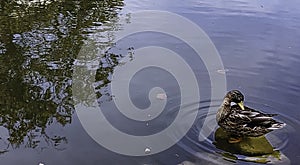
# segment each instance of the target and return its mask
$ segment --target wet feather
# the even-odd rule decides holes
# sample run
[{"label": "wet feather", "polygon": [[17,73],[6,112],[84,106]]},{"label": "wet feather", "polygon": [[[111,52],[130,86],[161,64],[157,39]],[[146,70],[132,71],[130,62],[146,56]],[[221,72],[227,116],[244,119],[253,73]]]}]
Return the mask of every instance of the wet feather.
[{"label": "wet feather", "polygon": [[278,114],[269,114],[261,112],[245,106],[243,109],[237,105],[231,105],[231,102],[239,103],[244,101],[244,97],[240,91],[234,90],[227,93],[224,99],[223,103],[220,107],[217,114],[217,121],[220,127],[224,128],[228,132],[236,136],[253,136],[251,137],[261,136],[274,130],[284,127],[285,123],[280,122],[275,120],[276,119],[272,118]]}]

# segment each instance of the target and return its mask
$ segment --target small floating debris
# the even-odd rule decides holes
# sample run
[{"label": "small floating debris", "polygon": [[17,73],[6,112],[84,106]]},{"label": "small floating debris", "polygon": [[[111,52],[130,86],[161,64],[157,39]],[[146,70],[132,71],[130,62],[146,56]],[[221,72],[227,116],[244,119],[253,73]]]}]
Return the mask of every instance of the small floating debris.
[{"label": "small floating debris", "polygon": [[166,93],[158,93],[156,96],[157,99],[162,100],[166,100],[167,98],[167,97]]},{"label": "small floating debris", "polygon": [[217,70],[217,73],[224,74],[230,70],[228,69],[221,69]]},{"label": "small floating debris", "polygon": [[39,165],[46,165],[43,163],[39,163]]},{"label": "small floating debris", "polygon": [[146,147],[144,152],[146,153],[144,154],[150,154],[151,153],[151,149],[147,147],[147,149]]}]

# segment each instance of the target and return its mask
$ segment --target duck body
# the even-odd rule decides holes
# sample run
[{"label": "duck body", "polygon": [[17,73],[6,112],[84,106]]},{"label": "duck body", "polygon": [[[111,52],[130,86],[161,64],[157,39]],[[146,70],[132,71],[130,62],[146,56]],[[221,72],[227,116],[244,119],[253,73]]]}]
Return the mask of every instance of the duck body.
[{"label": "duck body", "polygon": [[[228,92],[225,97],[223,102],[218,111],[216,118],[218,125],[226,131],[234,136],[240,137],[244,136],[253,137],[261,136],[270,132],[276,129],[282,128],[286,124],[279,122],[272,118],[278,114],[266,114],[248,107],[243,106],[244,97],[240,91],[236,90],[231,90],[233,91]],[[238,105],[231,105],[231,102],[234,102]]]}]

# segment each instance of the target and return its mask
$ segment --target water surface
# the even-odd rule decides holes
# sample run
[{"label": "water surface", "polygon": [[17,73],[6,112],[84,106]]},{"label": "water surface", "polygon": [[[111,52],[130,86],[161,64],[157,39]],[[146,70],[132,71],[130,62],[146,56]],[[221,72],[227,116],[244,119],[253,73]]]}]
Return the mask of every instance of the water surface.
[{"label": "water surface", "polygon": [[[2,164],[37,164],[41,162],[48,164],[124,164],[179,164],[184,162],[220,164],[231,163],[223,160],[219,150],[212,144],[214,140],[213,133],[205,141],[199,142],[198,137],[205,118],[214,116],[207,116],[208,107],[219,107],[222,97],[211,100],[211,88],[208,72],[216,74],[226,74],[227,89],[240,89],[245,95],[247,105],[270,113],[279,113],[278,119],[288,124],[284,129],[272,132],[267,136],[274,147],[287,157],[284,163],[297,164],[300,160],[298,139],[300,135],[297,131],[300,125],[300,118],[298,107],[300,87],[299,83],[300,41],[300,18],[299,1],[293,0],[288,2],[276,1],[261,1],[249,2],[241,0],[224,1],[165,1],[155,2],[140,0],[115,0],[111,1],[71,1],[54,1],[48,4],[24,4],[13,1],[0,1],[0,83],[1,95],[0,108],[0,154]],[[77,117],[72,96],[72,83],[73,67],[79,63],[77,57],[86,39],[95,39],[101,61],[96,68],[96,81],[94,85],[99,104],[108,120],[119,130],[137,136],[145,136],[160,132],[173,122],[181,105],[185,111],[198,112],[196,120],[186,136],[168,150],[155,155],[136,157],[121,155],[106,149],[97,143],[86,133]],[[191,98],[188,103],[181,103],[179,86],[176,77],[162,69],[154,67],[139,71],[131,81],[129,91],[133,104],[139,108],[147,108],[150,104],[148,97],[149,90],[157,86],[163,88],[167,95],[167,103],[162,114],[150,122],[141,122],[128,119],[121,114],[113,103],[113,96],[110,91],[112,76],[115,68],[122,64],[122,59],[133,54],[138,49],[149,45],[164,47],[178,53],[191,67],[199,84],[200,100]],[[190,47],[180,39],[161,33],[149,32],[131,35],[116,43],[113,42],[114,33],[130,22],[130,13],[144,9],[169,11],[180,15],[192,21],[204,30],[215,45],[226,69],[222,71],[208,71],[202,61]],[[91,71],[95,66],[88,64]],[[199,108],[190,108],[197,104]],[[86,79],[91,78],[86,74]],[[83,86],[87,83],[83,81]]]}]

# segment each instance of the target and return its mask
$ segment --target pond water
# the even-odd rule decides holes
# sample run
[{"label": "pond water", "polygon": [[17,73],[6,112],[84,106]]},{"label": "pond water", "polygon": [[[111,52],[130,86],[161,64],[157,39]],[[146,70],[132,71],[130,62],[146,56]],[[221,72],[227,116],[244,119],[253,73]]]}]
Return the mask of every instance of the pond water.
[{"label": "pond water", "polygon": [[[279,114],[277,119],[286,123],[287,127],[270,133],[266,136],[274,148],[280,151],[283,159],[274,164],[296,164],[300,161],[299,142],[300,115],[298,106],[300,95],[300,44],[300,1],[292,0],[288,2],[263,0],[257,1],[231,0],[226,2],[205,0],[169,1],[122,0],[100,1],[65,1],[61,0],[32,2],[4,0],[0,4],[0,164],[7,164],[81,164],[232,164],[232,162],[224,160],[219,149],[214,146],[215,114],[227,90],[238,89],[244,93],[246,105],[265,112]],[[208,57],[196,51],[201,45],[194,47],[198,42],[197,34],[187,33],[195,25],[203,30],[213,43],[218,53],[210,51]],[[177,19],[163,21],[166,15],[160,13],[162,17],[149,14],[136,20],[133,13],[141,10],[158,10],[167,11]],[[168,33],[156,30],[144,30],[127,36],[117,41],[117,34],[128,26],[132,29],[145,29],[161,25],[167,28]],[[99,107],[102,115],[97,123],[92,113],[87,113],[92,107]],[[222,63],[201,58],[215,59],[214,55],[218,56]],[[129,67],[135,64],[142,64],[139,69]],[[124,134],[111,134],[112,130],[116,130]],[[240,164],[251,164],[250,162],[236,161]],[[202,43],[209,38],[198,39]],[[178,32],[182,37],[171,35]],[[129,26],[135,23],[141,26]],[[148,58],[142,60],[143,55]]]}]

